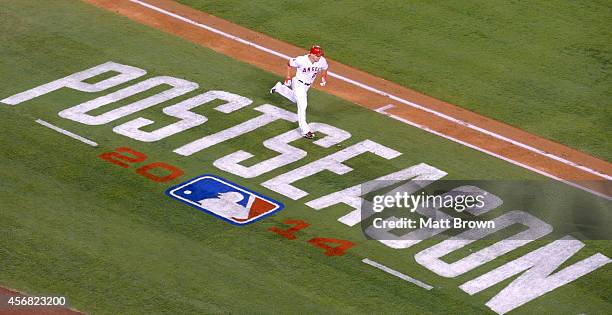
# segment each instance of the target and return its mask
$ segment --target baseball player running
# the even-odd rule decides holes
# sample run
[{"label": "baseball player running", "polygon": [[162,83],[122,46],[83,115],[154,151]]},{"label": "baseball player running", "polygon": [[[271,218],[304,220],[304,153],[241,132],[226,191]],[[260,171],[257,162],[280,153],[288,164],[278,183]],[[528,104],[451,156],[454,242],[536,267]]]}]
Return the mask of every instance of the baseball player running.
[{"label": "baseball player running", "polygon": [[[315,45],[310,48],[309,54],[290,59],[287,65],[287,73],[284,84],[278,81],[270,91],[270,94],[277,93],[297,104],[298,111],[298,119],[300,131],[303,136],[308,139],[312,139],[316,136],[307,123],[306,119],[307,97],[307,92],[311,85],[315,80],[320,70],[322,74],[320,86],[326,86],[328,64],[323,56],[324,54],[320,46]],[[295,76],[292,77],[292,68],[296,68]]]}]

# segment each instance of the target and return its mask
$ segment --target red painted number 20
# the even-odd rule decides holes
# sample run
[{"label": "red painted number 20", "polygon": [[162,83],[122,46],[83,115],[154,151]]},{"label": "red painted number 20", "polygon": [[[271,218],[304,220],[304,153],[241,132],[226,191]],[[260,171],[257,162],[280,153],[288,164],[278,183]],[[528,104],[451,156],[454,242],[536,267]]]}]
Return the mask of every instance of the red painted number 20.
[{"label": "red painted number 20", "polygon": [[[158,182],[167,182],[183,175],[184,173],[181,169],[163,162],[153,162],[140,167],[136,169],[136,173],[153,181]],[[127,147],[120,147],[111,152],[106,152],[98,155],[98,157],[109,162],[124,168],[128,168],[130,164],[143,162],[148,158],[144,153],[136,151]],[[157,170],[157,173],[161,172],[168,173],[164,176],[156,175],[150,171]]]}]

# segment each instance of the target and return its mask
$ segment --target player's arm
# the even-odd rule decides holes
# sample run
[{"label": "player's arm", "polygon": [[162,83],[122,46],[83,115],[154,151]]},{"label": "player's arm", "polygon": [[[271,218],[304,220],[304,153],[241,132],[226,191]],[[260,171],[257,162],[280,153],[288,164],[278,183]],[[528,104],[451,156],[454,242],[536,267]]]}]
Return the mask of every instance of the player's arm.
[{"label": "player's arm", "polygon": [[327,69],[326,69],[322,70],[322,72],[320,86],[325,86],[327,81]]},{"label": "player's arm", "polygon": [[[291,60],[290,59],[287,63],[286,70],[285,82],[283,83],[288,86],[289,84],[290,86],[290,82],[293,75],[293,70],[292,68],[296,66],[295,63],[294,59]],[[292,60],[293,60],[294,65],[292,65]]]}]

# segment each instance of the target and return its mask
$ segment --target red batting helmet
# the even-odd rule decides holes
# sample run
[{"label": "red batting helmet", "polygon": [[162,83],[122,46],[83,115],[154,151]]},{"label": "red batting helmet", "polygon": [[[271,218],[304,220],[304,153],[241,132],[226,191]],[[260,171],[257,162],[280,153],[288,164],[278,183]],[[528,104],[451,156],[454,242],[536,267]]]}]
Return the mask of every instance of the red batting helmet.
[{"label": "red batting helmet", "polygon": [[310,48],[310,54],[312,54],[319,57],[324,55],[324,53],[322,49],[319,45],[315,45]]}]

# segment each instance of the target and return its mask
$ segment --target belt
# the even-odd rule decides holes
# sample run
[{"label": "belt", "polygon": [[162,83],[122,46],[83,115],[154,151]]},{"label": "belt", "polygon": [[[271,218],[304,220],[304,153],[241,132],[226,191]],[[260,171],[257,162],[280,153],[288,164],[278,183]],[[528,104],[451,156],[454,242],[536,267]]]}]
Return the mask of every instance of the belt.
[{"label": "belt", "polygon": [[301,80],[298,80],[298,81],[307,86],[310,86],[312,84],[310,83],[306,83]]}]

